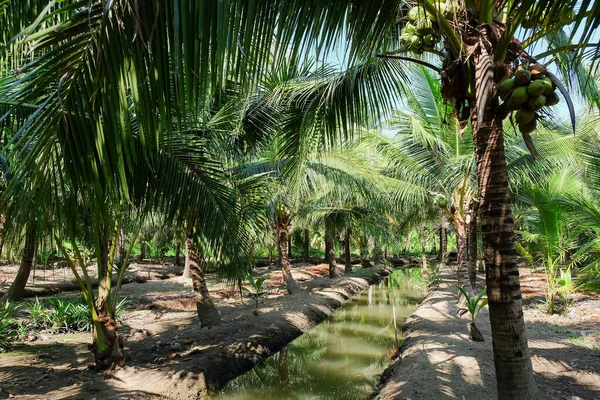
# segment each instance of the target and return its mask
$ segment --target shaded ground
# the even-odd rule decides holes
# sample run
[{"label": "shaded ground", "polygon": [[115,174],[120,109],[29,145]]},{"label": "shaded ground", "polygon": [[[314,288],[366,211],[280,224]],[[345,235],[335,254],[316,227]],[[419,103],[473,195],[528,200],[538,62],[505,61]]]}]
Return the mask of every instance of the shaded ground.
[{"label": "shaded ground", "polygon": [[[477,400],[496,399],[496,386],[488,309],[486,307],[478,318],[477,325],[485,338],[485,343],[471,342],[468,338],[467,325],[470,317],[466,315],[462,318],[457,317],[456,291],[454,287],[456,274],[447,269],[442,272],[439,288],[431,292],[405,325],[405,343],[401,350],[401,357],[382,375],[382,384],[376,396],[377,399],[398,399],[425,400],[454,399]],[[585,400],[600,399],[600,298],[596,295],[576,294],[572,306],[564,316],[548,315],[542,311],[540,302],[544,300],[543,275],[523,269],[521,275],[526,325],[534,370],[540,399],[568,399],[573,395]],[[481,274],[477,291],[483,287],[485,277]]]},{"label": "shaded ground", "polygon": [[[160,399],[194,399],[224,385],[227,381],[248,370],[324,319],[343,302],[368,286],[368,281],[362,278],[345,276],[331,280],[327,277],[328,265],[295,264],[293,274],[305,291],[295,296],[288,296],[283,288],[280,272],[265,267],[257,269],[258,274],[270,273],[268,298],[261,300],[259,316],[253,315],[254,303],[246,297],[243,305],[238,292],[228,285],[218,282],[215,276],[209,276],[209,285],[224,322],[213,329],[201,329],[198,324],[191,288],[191,281],[178,277],[123,285],[122,293],[133,302],[122,318],[120,332],[125,335],[126,350],[129,355],[127,366],[110,377],[87,370],[87,366],[94,361],[87,348],[92,336],[88,333],[52,335],[46,332],[31,343],[16,345],[11,353],[0,354],[0,398],[31,399]],[[168,265],[145,267],[158,275],[181,272]],[[389,271],[361,270],[361,275],[375,279]]]}]

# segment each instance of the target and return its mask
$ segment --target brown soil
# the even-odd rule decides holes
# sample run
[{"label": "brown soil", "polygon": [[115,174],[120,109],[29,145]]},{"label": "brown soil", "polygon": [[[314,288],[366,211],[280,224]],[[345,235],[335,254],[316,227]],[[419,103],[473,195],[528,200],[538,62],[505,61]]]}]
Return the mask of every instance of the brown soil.
[{"label": "brown soil", "polygon": [[[405,325],[405,341],[400,351],[400,357],[383,373],[381,386],[374,398],[381,399],[433,400],[446,399],[497,399],[489,314],[486,306],[477,320],[477,326],[483,334],[485,343],[469,341],[467,327],[470,318],[467,314],[460,319],[457,315],[457,291],[454,287],[456,275],[447,268],[441,271],[439,287],[431,292]],[[524,310],[530,350],[540,399],[570,399],[573,395],[586,400],[600,399],[600,296],[577,293],[573,297],[573,304],[565,315],[548,315],[542,311],[541,304],[544,298],[544,276],[526,269],[521,269],[521,281],[524,298]],[[483,288],[485,276],[480,275],[476,292]]]},{"label": "brown soil", "polygon": [[[209,276],[209,287],[223,319],[223,323],[211,329],[201,329],[198,324],[190,281],[179,277],[123,285],[122,293],[131,300],[130,310],[122,316],[120,333],[124,334],[128,358],[125,367],[108,376],[87,369],[94,360],[86,346],[91,340],[90,333],[60,334],[41,333],[32,343],[17,344],[10,353],[0,354],[0,398],[33,399],[197,399],[221,387],[229,380],[247,371],[325,318],[345,301],[369,286],[367,279],[345,276],[332,280],[327,277],[328,265],[296,264],[292,270],[294,277],[305,291],[295,296],[288,296],[281,282],[281,273],[267,268],[257,268],[258,274],[270,273],[270,279],[266,282],[269,292],[267,298],[261,299],[258,316],[254,314],[254,302],[248,298],[240,299],[239,293],[226,283],[219,282],[215,276]],[[181,267],[146,263],[142,266],[132,266],[131,274],[140,273],[161,278],[169,274],[181,273]],[[372,269],[368,275],[371,280],[377,280],[390,271]]]}]

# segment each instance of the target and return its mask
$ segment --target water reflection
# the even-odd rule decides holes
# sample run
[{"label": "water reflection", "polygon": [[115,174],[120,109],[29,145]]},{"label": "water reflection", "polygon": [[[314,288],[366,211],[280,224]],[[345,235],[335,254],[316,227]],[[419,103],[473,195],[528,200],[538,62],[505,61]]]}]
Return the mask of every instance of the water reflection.
[{"label": "water reflection", "polygon": [[421,296],[420,285],[420,269],[401,271],[395,271],[389,278],[377,285],[373,285],[342,307],[326,321],[291,343],[280,352],[252,370],[228,383],[218,398],[233,399],[330,399],[341,400],[364,399],[372,393],[376,386],[378,378],[389,362],[389,355],[393,354],[401,337],[401,328],[404,321],[413,311]]}]

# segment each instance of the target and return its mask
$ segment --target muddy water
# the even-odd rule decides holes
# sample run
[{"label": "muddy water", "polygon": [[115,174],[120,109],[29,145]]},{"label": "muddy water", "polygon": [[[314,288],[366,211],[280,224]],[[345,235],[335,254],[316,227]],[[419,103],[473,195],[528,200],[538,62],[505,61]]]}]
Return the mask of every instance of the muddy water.
[{"label": "muddy water", "polygon": [[422,292],[418,289],[420,270],[397,271],[380,284],[371,286],[339,309],[327,320],[291,343],[283,350],[249,372],[228,383],[218,398],[223,399],[329,399],[342,400],[363,399],[369,396],[375,389],[380,375],[389,363],[389,358],[401,342],[401,332],[404,321],[412,312],[420,300]]}]

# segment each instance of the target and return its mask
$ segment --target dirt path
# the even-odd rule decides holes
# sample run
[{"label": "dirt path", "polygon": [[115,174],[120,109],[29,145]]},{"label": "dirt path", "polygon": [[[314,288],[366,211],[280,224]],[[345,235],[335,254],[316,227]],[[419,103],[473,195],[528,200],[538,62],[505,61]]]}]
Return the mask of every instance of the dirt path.
[{"label": "dirt path", "polygon": [[[324,264],[318,265],[298,264],[293,269],[293,274],[305,291],[295,296],[287,296],[281,288],[281,272],[264,269],[260,273],[270,272],[271,277],[266,284],[271,288],[269,298],[261,300],[259,316],[253,315],[254,307],[247,299],[243,306],[236,292],[212,278],[209,283],[223,320],[222,324],[211,329],[201,329],[198,324],[189,282],[179,277],[126,285],[122,292],[134,302],[132,310],[123,317],[121,331],[126,334],[127,366],[110,377],[86,370],[93,361],[87,346],[91,338],[89,333],[65,335],[42,335],[36,342],[16,346],[13,352],[0,355],[0,398],[27,399],[194,399],[205,396],[231,379],[245,372],[324,319],[346,300],[368,287],[368,279],[346,276],[331,280],[325,277],[329,268]],[[372,270],[368,275],[374,281],[390,272]]]},{"label": "dirt path", "polygon": [[[405,342],[400,351],[402,356],[382,375],[382,384],[375,398],[380,399],[430,400],[449,399],[481,400],[496,399],[496,386],[491,339],[491,331],[487,306],[478,318],[477,325],[485,338],[485,343],[471,342],[468,338],[467,325],[470,317],[466,315],[462,318],[457,317],[455,274],[447,268],[441,271],[439,287],[431,292],[405,325]],[[524,269],[521,280],[525,299],[524,304],[525,319],[535,376],[541,399],[568,399],[573,395],[585,400],[600,399],[600,298],[576,293],[574,303],[566,316],[548,315],[540,311],[539,303],[543,296],[543,276]],[[483,286],[484,276],[479,276],[478,292]]]}]

